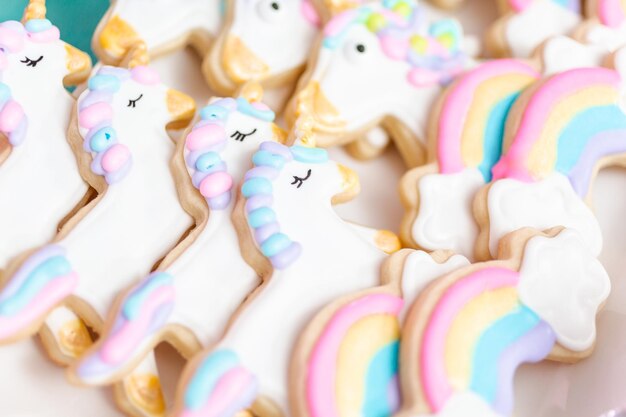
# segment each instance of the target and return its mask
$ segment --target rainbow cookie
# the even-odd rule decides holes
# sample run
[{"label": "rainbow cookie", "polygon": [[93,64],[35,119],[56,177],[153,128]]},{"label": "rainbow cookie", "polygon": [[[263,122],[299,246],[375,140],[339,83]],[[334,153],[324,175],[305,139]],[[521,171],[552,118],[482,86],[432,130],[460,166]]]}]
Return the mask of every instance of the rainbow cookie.
[{"label": "rainbow cookie", "polygon": [[472,200],[476,192],[492,179],[491,168],[500,158],[504,136],[505,123],[512,105],[521,92],[539,78],[539,73],[529,64],[514,60],[494,60],[482,64],[460,76],[445,91],[438,101],[432,113],[428,139],[431,163],[423,167],[414,168],[403,176],[400,188],[406,211],[401,230],[403,241],[411,246],[432,250],[442,249],[451,250],[471,258],[478,229],[472,216]]},{"label": "rainbow cookie", "polygon": [[463,416],[498,417],[511,416],[513,408],[513,377],[518,366],[527,362],[538,362],[546,358],[566,362],[574,362],[589,355],[595,343],[595,319],[598,310],[610,293],[610,281],[606,272],[579,234],[572,230],[557,228],[544,233],[528,229],[517,231],[501,241],[498,260],[470,265],[455,271],[435,281],[422,292],[410,310],[404,324],[400,360],[402,365],[400,369],[403,404],[398,416],[450,417]]},{"label": "rainbow cookie", "polygon": [[466,258],[441,251],[430,254],[420,251],[404,250],[395,254],[385,262],[382,271],[381,286],[340,298],[321,310],[303,331],[292,357],[290,372],[293,383],[291,384],[292,414],[304,417],[377,416],[390,416],[396,411],[400,403],[398,380],[398,363],[400,328],[409,306],[423,288],[436,278],[469,264]]},{"label": "rainbow cookie", "polygon": [[[130,69],[104,66],[88,81],[88,88],[79,98],[69,127],[69,141],[78,160],[81,175],[99,195],[65,223],[56,236],[37,250],[19,258],[7,268],[5,282],[0,293],[0,340],[7,342],[33,334],[44,324],[48,346],[63,346],[65,329],[75,326],[77,316],[99,333],[108,307],[118,292],[142,274],[147,274],[190,225],[189,217],[180,204],[169,163],[175,147],[164,128],[185,126],[193,116],[196,104],[190,98],[163,85],[154,69],[138,65]],[[54,314],[47,318],[48,314],[62,303],[76,315]],[[153,394],[144,384],[134,384],[140,393]],[[144,61],[142,57],[133,55],[128,58],[133,62]],[[80,342],[84,351],[84,339],[70,339],[69,342]],[[144,382],[151,387],[150,376]]]},{"label": "rainbow cookie", "polygon": [[112,65],[119,64],[131,48],[141,41],[147,45],[149,56],[156,57],[191,44],[202,56],[206,53],[222,22],[221,2],[217,0],[187,0],[183,1],[171,0],[113,0],[109,9],[97,27],[92,40],[92,48],[102,62]]},{"label": "rainbow cookie", "polygon": [[428,25],[423,11],[410,2],[403,0],[388,0],[381,3],[367,4],[337,15],[326,24],[322,41],[299,83],[298,90],[287,108],[286,119],[291,127],[296,126],[298,120],[303,119],[311,123],[319,145],[325,147],[353,142],[374,127],[383,127],[395,143],[408,166],[418,166],[425,160],[425,132],[428,113],[436,97],[444,86],[468,64],[465,55],[461,50],[462,39],[461,28],[455,20],[444,20]]},{"label": "rainbow cookie", "polygon": [[560,225],[577,230],[583,237],[594,254],[599,254],[602,246],[602,236],[597,220],[585,202],[589,200],[591,187],[596,172],[604,166],[622,164],[626,147],[626,117],[620,106],[622,96],[620,75],[616,71],[605,68],[584,68],[566,71],[545,79],[523,94],[515,104],[508,122],[503,156],[493,168],[493,182],[478,193],[474,203],[474,214],[480,228],[475,255],[481,260],[495,256],[499,239],[506,234],[519,228],[528,226],[541,230]]},{"label": "rainbow cookie", "polygon": [[358,179],[350,170],[330,160],[325,149],[296,146],[288,147],[272,142],[264,142],[253,158],[254,168],[249,171],[241,189],[241,197],[234,212],[244,256],[248,262],[264,279],[264,283],[249,297],[233,320],[223,339],[188,365],[183,377],[175,415],[190,417],[204,415],[230,415],[251,405],[253,414],[260,416],[279,416],[288,413],[289,382],[288,377],[289,358],[301,330],[319,309],[340,296],[378,285],[381,266],[387,255],[345,223],[332,209],[332,204],[350,199],[358,190]]},{"label": "rainbow cookie", "polygon": [[486,47],[493,56],[504,57],[528,58],[538,46],[551,37],[558,35],[566,35],[571,33],[582,21],[580,0],[502,0],[504,13],[489,29],[486,38]]}]

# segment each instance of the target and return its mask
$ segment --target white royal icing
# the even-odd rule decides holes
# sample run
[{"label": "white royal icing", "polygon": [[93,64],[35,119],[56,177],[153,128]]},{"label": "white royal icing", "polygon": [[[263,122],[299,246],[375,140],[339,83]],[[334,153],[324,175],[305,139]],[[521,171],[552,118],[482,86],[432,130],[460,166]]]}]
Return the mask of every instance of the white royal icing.
[{"label": "white royal icing", "polygon": [[551,75],[575,68],[601,66],[610,52],[608,48],[600,44],[584,44],[566,36],[557,36],[547,41],[544,46],[542,51],[543,71],[544,75]]},{"label": "white royal icing", "polygon": [[589,27],[585,35],[585,40],[590,43],[604,46],[611,51],[613,51],[626,44],[626,23],[616,28],[612,28],[598,23],[596,23]]},{"label": "white royal icing", "polygon": [[[270,396],[282,410],[287,410],[288,366],[292,349],[302,329],[322,307],[341,296],[379,285],[379,269],[386,255],[369,242],[362,239],[358,231],[343,222],[331,208],[331,197],[341,192],[342,179],[336,164],[332,161],[322,164],[306,164],[294,161],[287,164],[273,183],[274,209],[282,229],[293,241],[302,244],[302,252],[299,258],[284,270],[275,271],[269,282],[238,317],[218,347],[233,350],[238,356],[243,366],[257,376],[260,384],[260,394]],[[310,177],[299,189],[292,185],[294,175],[304,177],[309,167],[312,171]]]},{"label": "white royal icing", "polygon": [[479,396],[469,391],[453,393],[440,411],[435,414],[416,416],[417,417],[505,417],[493,411],[489,404]]},{"label": "white royal icing", "polygon": [[413,251],[406,259],[403,267],[402,278],[402,294],[405,301],[400,316],[400,320],[402,323],[411,305],[417,298],[422,290],[433,280],[453,271],[470,264],[469,260],[461,255],[454,255],[442,263],[438,263],[427,253],[423,251]]},{"label": "white royal icing", "polygon": [[472,206],[474,195],[485,184],[483,176],[478,169],[470,168],[457,173],[449,174],[429,174],[420,178],[418,186],[420,198],[419,212],[412,226],[412,237],[420,247],[429,250],[441,249],[450,250],[471,258],[478,229],[472,214]]},{"label": "white royal icing", "polygon": [[[2,71],[2,82],[9,86],[14,99],[21,104],[28,120],[28,129],[22,144],[13,148],[8,158],[0,167],[0,228],[2,236],[0,240],[0,269],[5,268],[10,259],[22,252],[45,243],[54,237],[58,224],[77,204],[89,189],[79,174],[76,159],[66,139],[66,133],[73,101],[63,86],[62,80],[67,74],[65,44],[61,41],[46,43],[34,43],[26,38],[24,49],[18,53],[7,54],[8,61],[7,68]],[[28,67],[22,61],[26,56],[35,59],[44,56],[36,67]]]},{"label": "white royal icing", "polygon": [[238,37],[248,49],[269,67],[269,74],[276,75],[296,68],[305,64],[310,54],[311,46],[319,32],[317,26],[305,18],[302,11],[304,0],[235,0],[234,5],[235,11],[229,35]]},{"label": "white royal icing", "polygon": [[543,230],[557,226],[564,226],[578,231],[589,247],[593,255],[598,255],[602,247],[602,234],[597,220],[590,209],[573,190],[567,178],[559,173],[554,173],[545,179],[535,182],[523,182],[513,179],[502,179],[497,181],[491,186],[488,196],[489,228],[489,247],[492,256],[496,257],[498,241],[506,234],[524,227],[532,227],[539,230]]},{"label": "white royal icing", "polygon": [[581,18],[580,14],[573,12],[551,0],[533,0],[527,8],[508,19],[506,28],[505,36],[513,57],[526,58],[544,41],[552,36],[568,34],[581,22]]},{"label": "white royal icing", "polygon": [[219,29],[222,19],[221,0],[115,0],[110,12],[111,17],[116,15],[129,24],[146,43],[149,50],[162,48],[193,31],[204,31],[214,37]]},{"label": "white royal icing", "polygon": [[581,235],[570,229],[566,229],[554,238],[537,237],[530,240],[526,247],[520,271],[520,279],[518,291],[521,302],[530,308],[552,327],[560,344],[567,348],[577,351],[582,351],[592,346],[596,335],[595,319],[599,307],[609,295],[611,286],[607,272],[586,245]]},{"label": "white royal icing", "polygon": [[[161,84],[156,86],[146,86],[129,79],[121,84],[121,89],[113,95],[113,126],[117,132],[118,140],[130,149],[132,156],[132,166],[128,174],[120,181],[109,186],[94,208],[63,238],[56,243],[65,248],[67,257],[80,279],[75,294],[89,303],[100,315],[104,315],[117,293],[139,278],[148,274],[156,262],[172,248],[183,233],[191,224],[190,217],[181,207],[170,168],[175,146],[165,130],[165,126],[170,120],[166,105],[166,87]],[[135,99],[143,93],[143,98],[136,103],[136,108],[128,107],[129,100]],[[87,133],[85,129],[81,129],[81,136]]]}]

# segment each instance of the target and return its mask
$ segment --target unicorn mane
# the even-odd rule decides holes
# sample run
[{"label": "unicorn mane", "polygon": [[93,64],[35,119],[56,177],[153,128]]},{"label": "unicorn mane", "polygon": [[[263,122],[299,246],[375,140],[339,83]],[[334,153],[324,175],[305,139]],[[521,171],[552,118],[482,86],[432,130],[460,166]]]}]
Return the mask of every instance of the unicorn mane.
[{"label": "unicorn mane", "polygon": [[621,0],[598,0],[596,4],[597,9],[596,14],[601,24],[613,28],[619,28],[626,20],[626,4]]},{"label": "unicorn mane", "polygon": [[26,39],[36,43],[48,43],[60,40],[60,31],[48,19],[30,19],[25,24],[15,21],[7,21],[0,24],[0,133],[6,135],[11,146],[18,146],[23,142],[27,129],[28,121],[22,106],[12,98],[10,87],[2,81],[2,74],[8,67],[8,55],[20,52],[25,46]]},{"label": "unicorn mane", "polygon": [[93,158],[91,168],[94,173],[105,177],[107,183],[112,184],[122,180],[131,169],[132,161],[132,156],[128,147],[119,142],[116,131],[112,124],[114,113],[112,102],[114,94],[120,90],[121,84],[131,79],[143,85],[152,85],[160,83],[160,76],[152,69],[145,66],[138,66],[130,70],[108,66],[104,66],[88,81],[88,91],[79,101],[79,107],[78,118],[81,135],[84,139],[84,149],[92,154]]},{"label": "unicorn mane", "polygon": [[242,194],[248,199],[245,206],[248,224],[254,231],[254,237],[262,252],[270,261],[275,268],[284,269],[296,260],[303,249],[300,244],[291,240],[286,234],[280,232],[280,226],[275,212],[272,208],[273,200],[272,196],[273,190],[272,183],[278,176],[285,164],[293,160],[305,163],[321,164],[328,162],[328,153],[323,149],[298,146],[289,147],[273,142],[263,142],[253,157],[254,168],[246,173],[244,183],[242,187]]},{"label": "unicorn mane", "polygon": [[216,210],[223,210],[228,206],[232,198],[231,193],[233,185],[233,178],[228,172],[228,168],[219,153],[227,146],[227,134],[225,126],[231,113],[237,111],[252,117],[268,122],[274,122],[275,114],[267,106],[259,102],[251,103],[241,97],[237,99],[229,98],[222,98],[203,108],[200,112],[200,121],[194,125],[186,139],[185,146],[188,152],[185,159],[192,176],[192,183],[200,192],[206,200],[210,208]]},{"label": "unicorn mane", "polygon": [[459,50],[462,37],[462,29],[456,20],[442,20],[429,26],[425,21],[422,11],[407,0],[384,0],[380,6],[367,5],[341,13],[331,20],[325,27],[323,44],[324,48],[333,49],[337,48],[352,25],[361,24],[378,37],[383,51],[392,60],[406,61],[412,67],[407,77],[411,83],[417,87],[435,82],[444,84],[449,82],[453,76],[462,71],[467,57]]}]

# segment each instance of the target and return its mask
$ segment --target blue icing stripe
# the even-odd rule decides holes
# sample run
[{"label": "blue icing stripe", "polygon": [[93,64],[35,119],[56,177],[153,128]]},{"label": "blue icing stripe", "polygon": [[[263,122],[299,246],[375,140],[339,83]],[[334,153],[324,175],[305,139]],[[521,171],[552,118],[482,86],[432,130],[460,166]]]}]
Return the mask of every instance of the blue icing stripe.
[{"label": "blue icing stripe", "polygon": [[237,354],[230,350],[218,350],[207,357],[197,369],[186,390],[184,396],[184,400],[186,407],[192,410],[200,409],[208,399],[211,393],[223,375],[240,364]]},{"label": "blue icing stripe", "polygon": [[148,297],[156,290],[160,287],[170,285],[172,285],[173,277],[167,273],[159,272],[153,274],[144,284],[132,292],[124,303],[122,313],[127,320],[132,320],[139,316],[143,305]]},{"label": "blue icing stripe", "polygon": [[258,150],[253,156],[253,163],[257,166],[270,166],[278,170],[280,170],[284,167],[285,161],[283,157],[264,150]]},{"label": "blue icing stripe", "polygon": [[203,107],[200,111],[200,115],[201,119],[206,120],[223,120],[226,118],[230,111],[228,108],[215,104]]},{"label": "blue icing stripe", "polygon": [[90,149],[94,152],[98,153],[104,151],[117,141],[117,135],[115,130],[110,126],[106,126],[97,131],[95,134],[93,134],[90,140]]},{"label": "blue icing stripe", "polygon": [[1,82],[0,83],[0,109],[3,105],[3,104],[11,98],[11,92],[9,86]]},{"label": "blue icing stripe", "polygon": [[615,105],[609,105],[607,106],[597,106],[586,110],[577,114],[562,131],[558,139],[557,152],[557,159],[555,170],[566,175],[568,175],[580,158],[582,153],[587,145],[587,142],[599,133],[607,131],[626,129],[626,117],[620,108]]},{"label": "blue icing stripe", "polygon": [[499,383],[498,379],[499,361],[502,354],[508,347],[535,327],[540,322],[540,318],[531,310],[523,306],[498,320],[481,335],[475,347],[472,363],[472,376],[469,388],[490,404],[494,401]]},{"label": "blue icing stripe", "polygon": [[90,78],[88,82],[88,86],[89,90],[94,91],[105,91],[115,93],[119,91],[121,87],[121,82],[119,78],[113,75],[98,74]]},{"label": "blue icing stripe", "polygon": [[13,296],[0,303],[0,315],[8,316],[16,314],[22,309],[27,306],[29,302],[41,292],[48,283],[56,278],[68,275],[72,270],[70,263],[64,256],[55,256],[45,261],[39,265],[30,273],[21,287],[15,292]]},{"label": "blue icing stripe", "polygon": [[242,187],[242,194],[247,198],[255,195],[262,194],[271,194],[273,190],[272,183],[268,179],[261,177],[254,177],[245,181]]},{"label": "blue icing stripe", "polygon": [[263,255],[269,258],[281,252],[289,247],[292,243],[288,236],[282,233],[275,233],[268,238],[262,243],[261,248]]},{"label": "blue icing stripe", "polygon": [[[352,25],[361,23],[365,22],[372,12],[371,8],[365,7],[355,11],[359,14],[337,34],[333,36],[327,36],[323,38],[322,45],[323,47],[329,49],[334,49],[338,47],[346,36],[350,29]],[[343,13],[350,13],[354,11],[348,11]]]},{"label": "blue icing stripe", "polygon": [[43,32],[49,29],[53,26],[51,22],[47,19],[30,19],[24,25],[27,31],[34,33]]},{"label": "blue icing stripe", "polygon": [[483,150],[483,159],[478,167],[486,183],[490,182],[492,178],[492,174],[491,169],[500,158],[502,150],[506,121],[510,110],[513,104],[521,92],[516,92],[504,98],[493,107],[491,111],[484,131]]},{"label": "blue icing stripe", "polygon": [[212,169],[216,166],[223,164],[221,157],[217,152],[210,151],[203,154],[197,159],[195,163],[195,168],[199,171],[204,172],[215,171]]},{"label": "blue icing stripe", "polygon": [[325,163],[329,160],[328,153],[325,149],[319,148],[312,148],[303,146],[295,145],[290,148],[292,154],[295,160],[305,163]]},{"label": "blue icing stripe", "polygon": [[399,341],[395,341],[386,345],[376,353],[371,362],[366,373],[365,390],[365,397],[362,412],[363,417],[387,417],[397,410],[392,409],[396,404],[389,404],[389,385],[398,372]]},{"label": "blue icing stripe", "polygon": [[267,224],[276,222],[276,214],[271,208],[267,207],[261,207],[252,211],[248,215],[248,222],[250,227],[256,229],[263,226]]},{"label": "blue icing stripe", "polygon": [[237,107],[240,112],[249,116],[262,120],[266,122],[273,122],[275,118],[275,114],[272,110],[267,110],[259,109],[250,104],[246,99],[239,97],[241,98],[237,98]]}]

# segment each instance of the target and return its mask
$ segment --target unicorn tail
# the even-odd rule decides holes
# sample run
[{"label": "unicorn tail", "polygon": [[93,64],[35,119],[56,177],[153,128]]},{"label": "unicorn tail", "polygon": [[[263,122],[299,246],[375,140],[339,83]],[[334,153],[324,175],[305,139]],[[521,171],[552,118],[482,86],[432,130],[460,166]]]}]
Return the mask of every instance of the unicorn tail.
[{"label": "unicorn tail", "polygon": [[96,385],[106,384],[114,380],[116,376],[139,360],[152,345],[156,343],[155,336],[165,325],[173,309],[175,297],[175,290],[173,284],[173,278],[170,274],[162,272],[155,272],[149,276],[130,292],[116,313],[116,318],[112,328],[103,334],[93,350],[85,356],[76,367],[71,369],[72,374],[84,383]]},{"label": "unicorn tail", "polygon": [[35,325],[54,307],[72,293],[78,282],[78,275],[73,271],[62,247],[55,245],[48,245],[29,257],[9,280],[0,293],[0,340],[5,341],[18,338],[36,331]]},{"label": "unicorn tail", "polygon": [[306,371],[306,403],[311,417],[317,417],[358,415],[365,417],[387,417],[397,410],[399,404],[398,375],[398,358],[400,331],[397,317],[403,305],[403,299],[394,295],[383,293],[371,293],[353,300],[336,311],[328,322],[312,349]]},{"label": "unicorn tail", "polygon": [[195,370],[194,374],[185,388],[183,408],[178,417],[230,417],[250,406],[256,398],[258,391],[258,385],[257,378],[250,372],[241,366],[238,356],[232,350],[222,349],[213,352],[203,360]]}]

